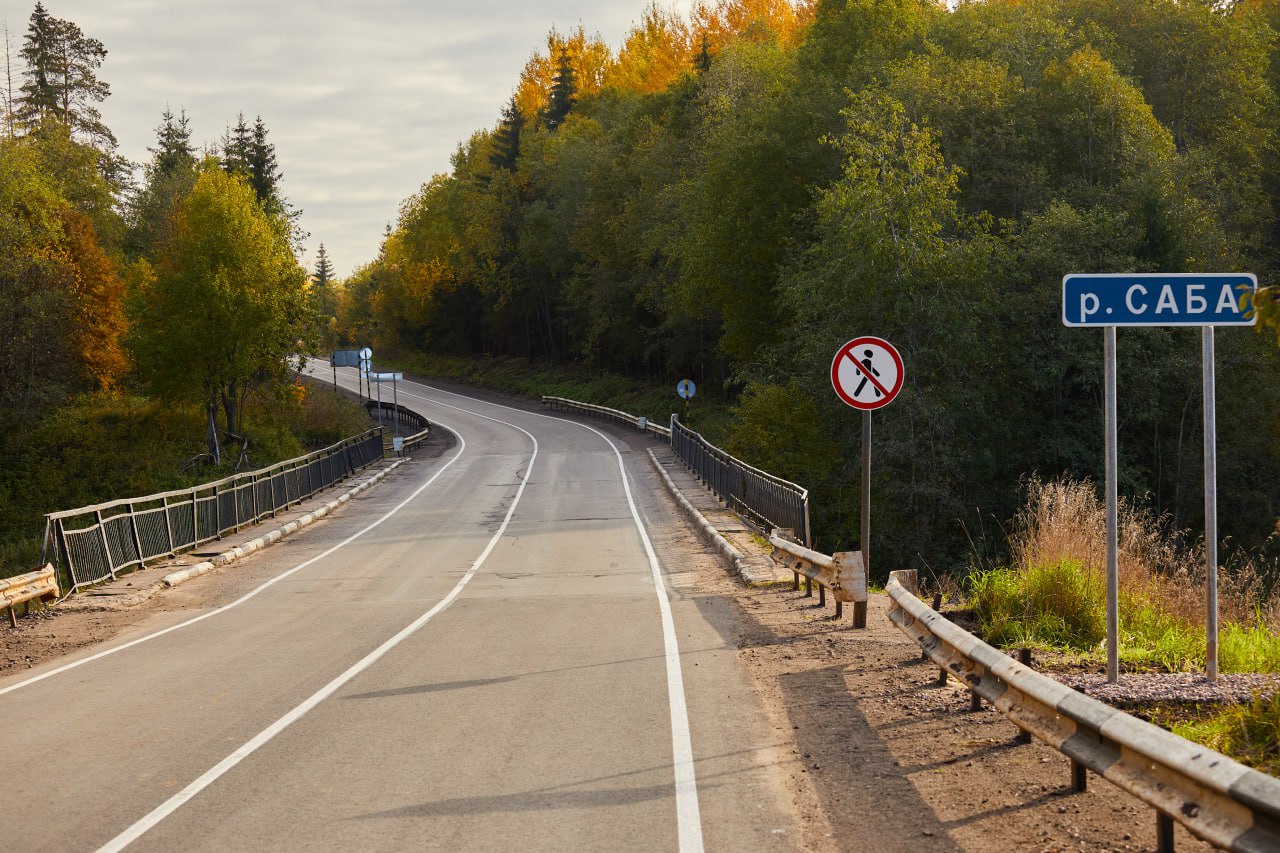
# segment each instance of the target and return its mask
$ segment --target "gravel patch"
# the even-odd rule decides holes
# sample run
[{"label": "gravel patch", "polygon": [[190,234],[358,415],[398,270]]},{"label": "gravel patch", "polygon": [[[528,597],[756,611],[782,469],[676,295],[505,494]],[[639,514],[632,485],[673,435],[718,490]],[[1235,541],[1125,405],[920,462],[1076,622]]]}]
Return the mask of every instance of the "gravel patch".
[{"label": "gravel patch", "polygon": [[1220,674],[1215,682],[1209,683],[1203,674],[1178,674],[1164,673],[1142,674],[1121,674],[1117,683],[1107,683],[1105,675],[1096,673],[1046,673],[1059,682],[1101,701],[1117,706],[1143,705],[1161,702],[1198,703],[1246,703],[1257,695],[1272,696],[1280,687],[1280,674]]}]

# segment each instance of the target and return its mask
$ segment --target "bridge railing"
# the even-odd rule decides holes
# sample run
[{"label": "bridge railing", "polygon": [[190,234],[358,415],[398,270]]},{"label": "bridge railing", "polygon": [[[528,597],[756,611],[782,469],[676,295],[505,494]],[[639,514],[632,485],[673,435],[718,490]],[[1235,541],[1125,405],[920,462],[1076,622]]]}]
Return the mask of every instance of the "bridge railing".
[{"label": "bridge railing", "polygon": [[644,418],[611,408],[555,397],[543,396],[542,403],[552,408],[600,417],[645,431],[668,441],[673,451],[695,475],[734,510],[760,524],[763,529],[788,528],[807,546],[811,544],[808,491],[801,486],[758,469],[736,458],[707,441],[699,434],[680,423],[677,415],[671,415],[670,427],[663,427]]},{"label": "bridge railing", "polygon": [[186,489],[112,501],[46,515],[43,561],[47,559],[56,564],[60,575],[67,581],[62,587],[71,591],[114,577],[124,570],[156,558],[181,553],[275,514],[383,458],[383,430],[376,428],[316,452],[252,472],[243,473]]},{"label": "bridge railing", "polygon": [[677,416],[671,415],[671,448],[704,483],[733,509],[759,522],[764,529],[782,528],[792,530],[806,547],[812,544],[809,513],[809,495],[807,489],[747,464],[709,442],[699,434],[681,424]]},{"label": "bridge railing", "polygon": [[385,425],[399,426],[396,432],[409,432],[410,434],[403,437],[403,451],[410,451],[429,437],[431,425],[428,419],[419,413],[396,403],[371,400],[365,402],[365,406],[371,417]]},{"label": "bridge railing", "polygon": [[889,619],[917,643],[945,673],[965,683],[975,696],[986,700],[1020,728],[1071,759],[1073,787],[1084,791],[1089,769],[1158,810],[1159,848],[1172,850],[1173,822],[1181,823],[1196,836],[1225,849],[1243,851],[1280,850],[1280,780],[1251,769],[1226,756],[1172,734],[1052,680],[985,643],[925,605],[917,596],[915,571],[893,571],[886,589],[893,603]]}]

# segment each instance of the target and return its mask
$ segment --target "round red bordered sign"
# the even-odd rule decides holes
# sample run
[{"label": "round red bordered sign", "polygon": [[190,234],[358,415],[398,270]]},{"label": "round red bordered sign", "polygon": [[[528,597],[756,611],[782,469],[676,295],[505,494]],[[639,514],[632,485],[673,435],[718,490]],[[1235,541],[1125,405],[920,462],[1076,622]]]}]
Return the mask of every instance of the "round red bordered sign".
[{"label": "round red bordered sign", "polygon": [[874,410],[885,406],[897,396],[903,384],[904,370],[902,358],[893,345],[878,337],[864,336],[847,342],[838,350],[832,363],[831,374],[832,385],[838,397],[849,406],[866,411]]}]

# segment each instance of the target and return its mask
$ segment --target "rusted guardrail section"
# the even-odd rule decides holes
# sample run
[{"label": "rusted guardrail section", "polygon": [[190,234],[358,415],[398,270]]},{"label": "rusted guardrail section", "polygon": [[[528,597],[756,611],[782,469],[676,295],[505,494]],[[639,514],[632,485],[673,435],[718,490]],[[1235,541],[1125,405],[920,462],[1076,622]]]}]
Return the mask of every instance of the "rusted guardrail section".
[{"label": "rusted guardrail section", "polygon": [[930,658],[1025,731],[1072,759],[1072,782],[1078,791],[1085,789],[1087,768],[1157,809],[1160,850],[1173,850],[1173,820],[1184,825],[1193,834],[1223,848],[1236,851],[1280,851],[1280,781],[1077,692],[1017,662],[930,609],[916,595],[915,571],[892,572],[887,589],[893,603],[890,620],[921,645]]},{"label": "rusted guardrail section", "polygon": [[624,424],[665,439],[670,439],[671,432],[669,428],[653,422],[642,416],[637,416],[618,410],[598,405],[583,403],[565,398],[549,396],[541,396],[541,403],[553,409],[593,415]]},{"label": "rusted guardrail section", "polygon": [[12,627],[18,626],[13,609],[15,605],[38,599],[45,600],[56,599],[60,594],[55,568],[52,564],[46,564],[42,569],[9,578],[0,579],[0,608],[7,609]]},{"label": "rusted guardrail section", "polygon": [[835,614],[838,619],[842,614],[842,603],[849,602],[854,603],[853,628],[865,628],[867,609],[867,580],[861,552],[837,552],[830,556],[810,549],[789,539],[779,530],[775,530],[768,541],[774,547],[771,556],[776,563],[792,570],[794,575],[794,589],[799,590],[799,576],[804,575],[806,579],[806,595],[812,595],[812,583],[818,582],[821,606],[825,606],[825,592],[829,587],[835,600]]}]

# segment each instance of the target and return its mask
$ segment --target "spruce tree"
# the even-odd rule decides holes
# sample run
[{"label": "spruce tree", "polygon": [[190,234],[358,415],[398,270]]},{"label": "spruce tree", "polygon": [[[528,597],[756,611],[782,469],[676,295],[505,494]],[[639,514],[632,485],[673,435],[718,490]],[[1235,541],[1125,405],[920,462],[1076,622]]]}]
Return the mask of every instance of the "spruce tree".
[{"label": "spruce tree", "polygon": [[709,44],[709,38],[707,34],[703,33],[699,52],[694,58],[693,64],[697,73],[704,74],[710,70],[712,59]]},{"label": "spruce tree", "polygon": [[260,115],[255,121],[252,131],[248,154],[248,179],[264,209],[273,212],[283,212],[284,206],[280,191],[280,182],[284,176],[279,169],[274,145],[267,141],[267,129]]},{"label": "spruce tree", "polygon": [[562,51],[559,59],[558,66],[549,95],[548,103],[542,115],[543,122],[548,129],[555,131],[568,116],[576,100],[575,96],[577,91],[575,73],[567,51]]},{"label": "spruce tree", "polygon": [[331,313],[330,287],[334,277],[332,264],[328,257],[324,244],[320,243],[314,273],[312,274],[314,306],[323,318],[327,318]]},{"label": "spruce tree", "polygon": [[228,173],[247,177],[249,173],[250,154],[252,147],[252,133],[245,121],[244,113],[239,113],[236,126],[226,131],[221,142],[222,152],[222,168]]},{"label": "spruce tree", "polygon": [[155,148],[147,148],[152,155],[152,161],[148,166],[148,178],[153,181],[167,177],[177,172],[192,170],[195,164],[194,147],[191,142],[190,122],[183,108],[176,117],[167,106],[162,116],[162,124],[156,128],[157,141]]},{"label": "spruce tree", "polygon": [[505,108],[501,119],[493,137],[493,147],[488,161],[495,167],[514,171],[518,160],[521,134],[525,120],[513,95]]}]

